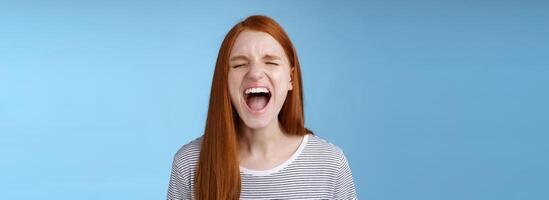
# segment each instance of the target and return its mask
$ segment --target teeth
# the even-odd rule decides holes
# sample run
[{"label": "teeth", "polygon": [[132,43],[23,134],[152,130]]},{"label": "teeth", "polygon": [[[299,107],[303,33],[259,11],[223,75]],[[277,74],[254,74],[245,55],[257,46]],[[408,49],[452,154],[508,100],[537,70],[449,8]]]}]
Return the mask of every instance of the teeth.
[{"label": "teeth", "polygon": [[268,89],[266,88],[260,87],[256,87],[258,88],[249,88],[245,90],[245,94],[254,93],[269,93]]}]

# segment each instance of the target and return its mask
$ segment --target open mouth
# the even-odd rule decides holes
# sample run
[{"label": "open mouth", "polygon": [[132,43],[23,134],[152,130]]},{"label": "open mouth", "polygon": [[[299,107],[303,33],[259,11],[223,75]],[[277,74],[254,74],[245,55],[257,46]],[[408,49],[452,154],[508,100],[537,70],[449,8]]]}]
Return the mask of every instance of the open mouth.
[{"label": "open mouth", "polygon": [[246,103],[247,107],[252,111],[260,111],[265,108],[268,104],[271,98],[271,93],[268,88],[262,87],[252,87],[254,88],[249,88],[244,91],[244,96]]}]

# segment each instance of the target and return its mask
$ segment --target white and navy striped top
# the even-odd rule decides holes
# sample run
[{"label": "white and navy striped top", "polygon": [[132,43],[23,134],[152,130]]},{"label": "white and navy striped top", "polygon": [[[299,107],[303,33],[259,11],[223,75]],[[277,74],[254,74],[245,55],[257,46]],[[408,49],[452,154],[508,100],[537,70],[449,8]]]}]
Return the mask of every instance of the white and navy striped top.
[{"label": "white and navy striped top", "polygon": [[[295,153],[286,161],[282,164],[269,170],[261,171],[256,171],[240,167],[241,185],[240,199],[357,199],[357,197],[351,173],[347,160],[345,156],[340,148],[314,135],[306,135]],[[194,199],[194,176],[199,156],[201,141],[202,137],[200,137],[181,147],[174,157],[168,191],[167,195],[167,199]]]}]

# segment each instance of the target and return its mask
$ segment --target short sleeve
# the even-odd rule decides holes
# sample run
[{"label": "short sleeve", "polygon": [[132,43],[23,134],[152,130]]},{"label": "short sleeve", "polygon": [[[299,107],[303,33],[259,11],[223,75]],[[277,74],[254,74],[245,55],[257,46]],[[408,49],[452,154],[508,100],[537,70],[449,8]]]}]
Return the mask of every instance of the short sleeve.
[{"label": "short sleeve", "polygon": [[191,194],[190,190],[188,186],[188,178],[186,179],[181,173],[179,168],[177,164],[177,159],[174,159],[172,166],[171,174],[168,188],[167,199],[170,200],[174,200],[191,199]]},{"label": "short sleeve", "polygon": [[337,178],[336,183],[336,199],[358,199],[355,189],[351,171],[347,160],[344,154],[342,152],[341,154],[340,163],[339,165]]}]

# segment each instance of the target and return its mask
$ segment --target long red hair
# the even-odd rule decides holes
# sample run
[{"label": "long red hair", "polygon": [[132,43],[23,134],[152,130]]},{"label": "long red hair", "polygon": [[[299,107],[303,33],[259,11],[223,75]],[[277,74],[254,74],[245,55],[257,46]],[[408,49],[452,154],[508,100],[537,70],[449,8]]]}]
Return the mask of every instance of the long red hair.
[{"label": "long red hair", "polygon": [[286,134],[303,135],[311,132],[304,127],[304,120],[302,86],[300,66],[295,48],[283,28],[274,20],[265,16],[255,15],[249,17],[235,25],[226,35],[219,50],[213,77],[208,111],[204,135],[202,141],[200,155],[195,180],[195,195],[198,200],[219,199],[240,199],[240,172],[238,158],[237,141],[238,127],[241,120],[231,103],[228,86],[229,55],[238,35],[245,30],[261,31],[269,34],[281,44],[288,58],[290,65],[293,69],[291,76],[293,89],[289,92],[278,116],[279,121]]}]

